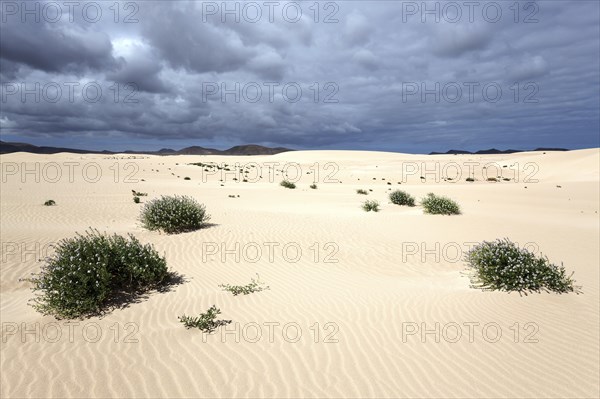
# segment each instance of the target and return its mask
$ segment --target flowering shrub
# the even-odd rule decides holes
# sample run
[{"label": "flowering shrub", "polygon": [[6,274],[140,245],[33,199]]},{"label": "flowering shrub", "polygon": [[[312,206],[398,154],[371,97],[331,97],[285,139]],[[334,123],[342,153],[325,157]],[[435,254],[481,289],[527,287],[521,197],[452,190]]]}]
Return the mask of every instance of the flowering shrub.
[{"label": "flowering shrub", "polygon": [[389,198],[392,203],[398,205],[406,205],[411,207],[415,206],[415,201],[413,197],[409,194],[405,192],[400,190],[396,190],[389,194]]},{"label": "flowering shrub", "polygon": [[362,206],[363,210],[367,211],[368,213],[369,211],[378,212],[379,210],[379,205],[378,201],[374,200],[368,200],[364,202]]},{"label": "flowering shrub", "polygon": [[458,204],[454,201],[446,197],[442,196],[437,196],[430,192],[421,202],[421,206],[422,205],[426,213],[433,214],[440,214],[447,215],[460,214],[460,208]]},{"label": "flowering shrub", "polygon": [[476,246],[466,254],[466,260],[475,273],[473,280],[478,286],[495,290],[518,291],[538,291],[544,289],[561,293],[574,291],[574,280],[566,274],[565,267],[552,264],[546,257],[538,257],[533,253],[524,248],[520,248],[514,243],[507,239],[499,240],[491,242],[484,242]]},{"label": "flowering shrub", "polygon": [[116,235],[104,235],[92,230],[83,235],[61,240],[56,246],[56,251],[53,256],[46,259],[46,264],[42,267],[41,272],[26,280],[34,284],[33,291],[38,293],[31,304],[40,312],[66,318],[74,318],[98,313],[118,296],[135,294],[146,291],[164,281],[168,275],[165,258],[160,256],[150,244],[143,245],[130,234],[129,239]]},{"label": "flowering shrub", "polygon": [[143,226],[150,230],[161,230],[169,234],[196,230],[202,228],[210,218],[205,209],[204,205],[200,204],[193,198],[186,196],[163,196],[163,197],[149,201],[144,206],[141,212],[140,220]]}]

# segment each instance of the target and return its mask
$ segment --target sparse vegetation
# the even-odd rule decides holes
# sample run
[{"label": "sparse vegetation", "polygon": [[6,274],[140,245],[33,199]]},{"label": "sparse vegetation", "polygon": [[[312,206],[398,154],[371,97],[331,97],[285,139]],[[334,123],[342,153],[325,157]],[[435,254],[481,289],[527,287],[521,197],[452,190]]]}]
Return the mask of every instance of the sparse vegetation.
[{"label": "sparse vegetation", "polygon": [[197,328],[206,333],[211,333],[215,331],[218,327],[232,323],[231,320],[216,320],[217,316],[221,313],[220,309],[213,305],[205,313],[201,313],[198,317],[193,317],[184,315],[178,317],[179,321],[184,324],[187,329],[193,328]]},{"label": "sparse vegetation", "polygon": [[432,214],[453,215],[460,214],[460,208],[458,204],[454,201],[449,198],[442,196],[437,196],[433,193],[429,193],[426,198],[421,201],[421,205],[422,205],[426,213]]},{"label": "sparse vegetation", "polygon": [[132,190],[132,195],[135,196],[141,197],[142,196],[146,196],[149,194],[142,192],[138,192],[134,190]]},{"label": "sparse vegetation", "polygon": [[52,206],[56,205],[56,202],[53,200],[51,199],[44,202],[45,207],[46,206]]},{"label": "sparse vegetation", "polygon": [[494,290],[517,291],[537,291],[546,290],[561,293],[573,292],[576,288],[571,275],[567,276],[564,265],[558,266],[551,263],[547,257],[538,256],[524,248],[521,248],[516,244],[507,239],[499,239],[491,242],[484,241],[470,250],[466,255],[466,260],[469,266],[473,271],[472,281],[474,287]]},{"label": "sparse vegetation", "polygon": [[368,200],[364,202],[362,206],[363,210],[370,212],[370,211],[377,212],[379,211],[379,203],[375,200]]},{"label": "sparse vegetation", "polygon": [[362,189],[357,189],[356,192],[358,194],[364,195],[368,195],[368,192],[366,190]]},{"label": "sparse vegetation", "polygon": [[126,298],[132,298],[157,286],[166,280],[168,276],[166,261],[150,244],[143,245],[131,234],[128,239],[118,235],[104,235],[95,230],[91,230],[82,235],[60,241],[56,246],[55,254],[47,259],[40,272],[25,280],[33,283],[33,291],[37,293],[32,300],[32,307],[44,314],[50,314],[60,318],[74,318],[97,314],[113,303]]},{"label": "sparse vegetation", "polygon": [[189,196],[163,196],[163,197],[149,201],[144,206],[141,212],[140,220],[143,226],[149,230],[161,230],[169,234],[178,233],[196,230],[204,227],[210,218],[206,211],[205,206]]},{"label": "sparse vegetation", "polygon": [[284,180],[280,182],[280,184],[281,186],[289,189],[295,189],[296,187],[297,186],[293,183],[287,180]]},{"label": "sparse vegetation", "polygon": [[263,282],[261,282],[258,273],[256,279],[252,278],[250,283],[244,286],[224,284],[218,285],[225,291],[231,292],[235,296],[242,294],[247,295],[252,293],[270,289],[269,286],[265,286]]},{"label": "sparse vegetation", "polygon": [[412,207],[415,206],[415,199],[409,194],[405,192],[400,190],[396,190],[389,194],[389,198],[392,203],[398,205],[404,205]]}]

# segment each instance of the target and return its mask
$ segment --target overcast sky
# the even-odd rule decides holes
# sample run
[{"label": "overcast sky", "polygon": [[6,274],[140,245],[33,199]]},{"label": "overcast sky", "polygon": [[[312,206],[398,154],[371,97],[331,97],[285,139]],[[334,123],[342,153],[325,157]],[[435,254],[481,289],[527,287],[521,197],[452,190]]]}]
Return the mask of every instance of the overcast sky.
[{"label": "overcast sky", "polygon": [[108,150],[178,148],[193,145],[220,148],[249,143],[305,149],[363,149],[420,152],[459,149],[560,147],[573,148],[599,147],[600,121],[600,13],[598,1],[568,1],[426,2],[382,1],[285,2],[261,0],[223,3],[191,1],[101,2],[28,2],[26,10],[22,2],[3,1],[0,41],[0,76],[2,84],[0,123],[2,140],[37,144]]}]

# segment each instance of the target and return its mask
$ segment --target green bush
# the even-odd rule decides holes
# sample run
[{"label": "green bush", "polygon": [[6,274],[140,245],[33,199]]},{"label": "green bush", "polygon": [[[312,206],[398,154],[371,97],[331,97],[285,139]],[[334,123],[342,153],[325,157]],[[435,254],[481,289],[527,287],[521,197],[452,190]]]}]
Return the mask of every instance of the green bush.
[{"label": "green bush", "polygon": [[366,190],[362,189],[357,189],[356,192],[357,194],[364,195],[368,195],[368,192]]},{"label": "green bush", "polygon": [[422,205],[426,213],[433,214],[451,215],[460,214],[460,208],[458,204],[454,201],[446,197],[442,196],[437,196],[430,192],[421,202],[421,206]]},{"label": "green bush", "polygon": [[56,251],[54,255],[49,257],[39,273],[25,280],[33,283],[33,291],[38,293],[31,303],[36,309],[44,314],[51,314],[61,318],[73,318],[96,314],[114,302],[125,297],[135,295],[155,287],[167,279],[168,274],[166,262],[150,244],[143,245],[131,234],[128,239],[117,235],[104,235],[93,229],[83,235],[61,240],[55,247]]},{"label": "green bush", "polygon": [[491,242],[484,241],[473,248],[466,254],[466,262],[474,272],[473,281],[475,286],[494,290],[517,291],[539,291],[543,289],[560,293],[572,292],[575,288],[572,274],[567,276],[564,266],[553,265],[546,257],[538,257],[533,253],[524,248],[520,248],[514,243],[507,239],[498,240]]},{"label": "green bush", "polygon": [[286,188],[291,189],[295,189],[296,187],[297,186],[293,183],[287,180],[284,180],[280,182],[280,185]]},{"label": "green bush", "polygon": [[315,184],[311,184],[310,187],[312,189],[317,189],[317,185]]},{"label": "green bush", "polygon": [[225,291],[231,292],[235,296],[240,294],[247,295],[256,292],[258,292],[269,289],[269,287],[264,285],[260,280],[258,273],[256,279],[252,278],[250,283],[244,286],[224,284],[218,285]]},{"label": "green bush", "polygon": [[379,210],[379,204],[377,201],[373,200],[368,200],[364,202],[362,206],[363,210],[367,211],[368,213],[369,211],[378,212]]},{"label": "green bush", "polygon": [[134,203],[140,203],[140,197],[136,196],[134,196],[133,199]]},{"label": "green bush", "polygon": [[160,198],[151,200],[145,204],[141,212],[140,220],[143,226],[150,230],[161,230],[169,234],[178,233],[196,230],[202,228],[210,218],[203,204],[199,204],[195,199],[187,196],[163,196]]},{"label": "green bush", "polygon": [[396,190],[389,194],[389,198],[392,203],[398,205],[404,205],[412,207],[415,206],[415,199],[409,194],[405,192],[400,190]]},{"label": "green bush", "polygon": [[205,312],[206,313],[202,313],[197,317],[193,317],[184,315],[178,317],[179,321],[184,324],[185,327],[189,329],[192,328],[197,328],[207,333],[211,333],[215,331],[218,327],[231,323],[231,320],[216,320],[217,316],[221,313],[220,309],[214,305]]},{"label": "green bush", "polygon": [[52,206],[56,205],[56,202],[53,200],[49,200],[45,201],[44,205],[47,206]]}]

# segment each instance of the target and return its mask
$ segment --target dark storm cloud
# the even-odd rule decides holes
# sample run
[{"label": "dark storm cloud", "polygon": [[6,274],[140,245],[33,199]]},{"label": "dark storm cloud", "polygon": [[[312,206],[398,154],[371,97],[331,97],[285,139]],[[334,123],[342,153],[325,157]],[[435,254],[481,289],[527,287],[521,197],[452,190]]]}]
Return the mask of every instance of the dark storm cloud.
[{"label": "dark storm cloud", "polygon": [[157,56],[148,51],[137,46],[133,46],[134,49],[129,57],[125,58],[121,57],[119,67],[113,72],[106,73],[108,79],[124,85],[130,84],[135,84],[135,87],[141,91],[152,93],[165,93],[170,91],[168,85],[162,81],[159,75],[162,69],[161,59]]},{"label": "dark storm cloud", "polygon": [[[599,32],[598,2],[521,1],[516,15],[514,2],[501,2],[502,18],[492,22],[493,13],[482,14],[488,2],[482,2],[470,13],[464,6],[461,20],[450,22],[444,16],[422,13],[422,2],[338,2],[329,9],[322,2],[316,15],[312,2],[301,2],[302,17],[292,22],[281,15],[288,3],[280,2],[270,22],[265,6],[259,21],[227,16],[223,22],[221,11],[208,15],[205,11],[222,7],[222,2],[176,1],[137,2],[138,9],[121,8],[120,21],[114,22],[109,3],[102,3],[104,19],[93,23],[79,18],[52,23],[9,19],[1,25],[0,75],[3,85],[0,125],[5,136],[42,139],[76,137],[90,142],[96,148],[123,149],[120,144],[142,139],[162,148],[172,142],[203,145],[255,142],[296,147],[402,149],[422,151],[480,147],[597,146],[599,123]],[[42,94],[39,102],[29,93],[22,102],[21,84],[37,82],[51,93],[57,83],[64,93],[55,103]],[[484,87],[501,88],[501,98],[494,102],[485,98]],[[84,87],[102,88],[101,98],[91,100]],[[121,20],[134,9],[136,22],[126,24]],[[228,7],[243,10],[247,2],[228,2]],[[75,85],[72,102],[67,96],[67,84]],[[302,91],[299,99],[290,100],[298,86]],[[460,100],[454,101],[457,87],[462,91]],[[435,2],[428,2],[428,10],[434,9]]]},{"label": "dark storm cloud", "polygon": [[43,20],[37,24],[32,18],[29,23],[11,18],[2,23],[2,33],[0,37],[0,43],[2,59],[26,65],[32,68],[58,73],[74,71],[82,72],[84,69],[101,70],[114,67],[115,61],[111,54],[112,48],[109,34],[85,30],[74,24],[67,26],[57,23],[49,23]]}]

